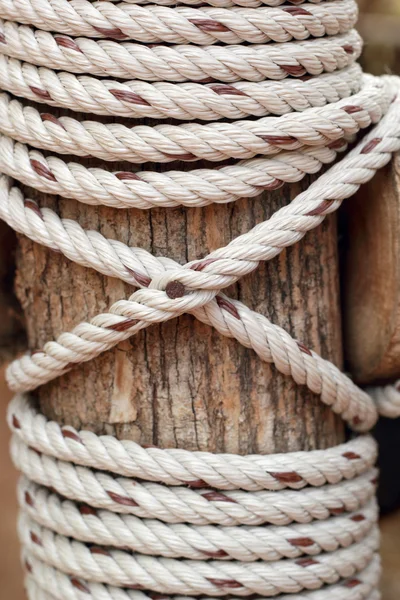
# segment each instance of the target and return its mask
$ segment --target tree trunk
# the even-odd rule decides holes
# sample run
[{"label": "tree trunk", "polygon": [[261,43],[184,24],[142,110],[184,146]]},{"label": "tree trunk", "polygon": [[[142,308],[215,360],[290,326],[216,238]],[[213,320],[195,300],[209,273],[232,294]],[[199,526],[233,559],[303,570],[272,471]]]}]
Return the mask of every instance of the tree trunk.
[{"label": "tree trunk", "polygon": [[[42,410],[56,421],[156,446],[240,453],[265,453],[329,447],[343,441],[344,431],[341,421],[312,394],[259,359],[256,354],[187,315],[166,323],[152,326],[89,363],[85,363],[37,391]],[[342,359],[341,330],[339,306],[337,246],[335,217],[329,217],[320,228],[308,234],[302,242],[268,263],[230,289],[229,293],[266,315],[297,338],[341,367]],[[74,201],[47,196],[26,188],[27,196],[37,200],[40,205],[54,208],[62,217],[75,219],[83,226],[131,245],[143,247],[157,256],[167,255],[182,263],[202,256],[265,219],[311,183],[308,177],[301,184],[231,204],[192,209],[117,210],[104,207],[89,207]],[[131,286],[71,263],[63,257],[20,237],[18,246],[16,289],[25,314],[30,349],[37,348],[63,331],[109,307],[116,299],[128,297],[132,292]]]}]

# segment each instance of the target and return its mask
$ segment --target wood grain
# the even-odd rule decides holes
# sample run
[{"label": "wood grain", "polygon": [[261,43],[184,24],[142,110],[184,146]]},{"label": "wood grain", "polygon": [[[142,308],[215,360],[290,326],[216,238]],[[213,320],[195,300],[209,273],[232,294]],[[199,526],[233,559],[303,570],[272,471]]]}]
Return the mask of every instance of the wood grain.
[{"label": "wood grain", "polygon": [[[61,422],[88,427],[98,433],[109,432],[120,438],[130,438],[142,444],[239,453],[286,451],[331,446],[343,440],[343,426],[339,419],[314,396],[260,360],[256,354],[186,315],[161,325],[155,325],[94,360],[73,369],[70,373],[39,389],[38,394],[44,413]],[[332,216],[301,242],[260,268],[231,289],[230,293],[286,329],[299,340],[340,366],[342,351],[339,303],[336,221]],[[82,225],[134,246],[144,247],[155,255],[167,255],[182,263],[202,256],[264,220],[311,183],[307,177],[302,183],[249,200],[197,209],[116,210],[104,207],[94,207],[35,193],[40,206],[51,206],[63,217],[75,219]],[[25,313],[30,348],[40,348],[47,340],[104,310],[116,300],[127,297],[133,292],[129,286],[73,264],[61,256],[21,238],[17,258],[17,293]]]},{"label": "wood grain", "polygon": [[349,369],[357,381],[362,384],[400,377],[400,224],[400,153],[386,168],[381,170],[367,186],[362,187],[356,196],[346,203],[347,231],[344,247],[345,255],[343,263],[344,282],[343,286],[344,328],[345,350]]}]

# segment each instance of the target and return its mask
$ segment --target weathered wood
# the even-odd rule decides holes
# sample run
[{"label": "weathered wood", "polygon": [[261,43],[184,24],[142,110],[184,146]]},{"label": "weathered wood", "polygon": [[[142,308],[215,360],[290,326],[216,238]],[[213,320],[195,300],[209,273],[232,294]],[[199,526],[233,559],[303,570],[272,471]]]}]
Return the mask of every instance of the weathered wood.
[{"label": "weathered wood", "polygon": [[358,382],[365,383],[394,378],[400,375],[400,153],[386,168],[379,172],[367,186],[362,187],[358,194],[346,204],[347,234],[343,246],[345,251],[343,263],[344,279],[344,323],[346,356],[349,369]]},{"label": "weathered wood", "polygon": [[[283,451],[331,446],[343,440],[343,426],[339,419],[314,396],[260,360],[254,353],[186,315],[162,325],[154,325],[123,344],[40,389],[38,395],[44,413],[57,420],[149,444],[169,447],[245,453]],[[303,241],[243,280],[229,292],[287,329],[296,337],[336,364],[341,365],[341,336],[335,218],[331,216],[319,229],[309,234]],[[106,236],[149,249],[154,255],[166,255],[182,262],[203,256],[269,216],[310,183],[308,179],[301,184],[254,199],[200,209],[155,209],[148,211],[95,208],[29,191],[43,206],[53,207],[64,217],[76,219],[82,226],[99,230]],[[30,348],[41,347],[46,340],[105,309],[114,301],[132,293],[129,286],[73,264],[63,257],[21,238],[18,251],[16,289],[25,313]]]}]

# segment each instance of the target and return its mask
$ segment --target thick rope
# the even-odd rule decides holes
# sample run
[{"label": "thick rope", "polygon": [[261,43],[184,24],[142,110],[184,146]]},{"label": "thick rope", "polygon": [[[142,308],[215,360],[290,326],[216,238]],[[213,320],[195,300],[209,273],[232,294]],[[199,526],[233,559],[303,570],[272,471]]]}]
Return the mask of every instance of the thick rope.
[{"label": "thick rope", "polygon": [[[222,290],[299,240],[347,199],[400,149],[400,104],[398,79],[365,76],[355,63],[361,52],[362,40],[352,29],[358,16],[355,0],[284,3],[280,0],[209,0],[185,0],[176,6],[170,0],[113,2],[78,0],[0,0],[0,85],[5,92],[0,97],[0,217],[19,232],[85,266],[140,288],[127,300],[118,301],[107,312],[12,363],[6,375],[13,390],[27,392],[111,348],[147,326],[188,312],[249,348],[319,396],[355,430],[368,432],[380,413],[393,417],[400,413],[399,391],[394,388],[359,390],[347,376],[264,317],[222,294]],[[370,436],[362,436],[329,450],[260,456],[243,456],[151,448],[47,421],[28,396],[16,396],[9,408],[8,421],[13,433],[12,458],[23,474],[18,491],[21,513],[19,526],[28,595],[31,600],[152,600],[159,595],[177,600],[251,596],[257,600],[278,595],[281,600],[380,600],[376,490],[376,445]],[[183,265],[91,232],[24,197],[13,180],[44,192],[118,208],[163,206],[204,206],[212,202],[230,202],[297,181],[334,161],[363,130],[373,126],[370,132],[341,160],[294,200],[263,223],[202,258]],[[220,162],[219,168],[130,170],[115,172],[105,164],[119,159],[130,163]],[[99,119],[79,121],[72,114],[60,116],[57,108],[115,117],[177,119],[176,123],[145,126]],[[106,162],[102,168],[88,168],[50,153],[95,157]],[[56,107],[45,114],[22,99]]]},{"label": "thick rope", "polygon": [[[154,594],[147,594],[141,591],[117,588],[66,575],[62,572],[47,565],[28,552],[24,552],[23,556],[26,569],[29,574],[28,581],[29,599],[34,600],[62,600],[66,597],[72,600],[82,600],[82,597],[90,599],[107,600],[153,600]],[[320,590],[295,594],[283,594],[279,596],[279,600],[380,600],[380,595],[376,588],[379,582],[380,572],[379,558],[374,556],[369,566],[356,576],[342,580],[338,584],[330,586]],[[172,600],[190,600],[191,596],[183,596],[171,596]],[[203,596],[198,600],[215,600],[215,597]],[[253,600],[261,600],[261,596],[255,596]]]},{"label": "thick rope", "polygon": [[[322,519],[348,511],[358,510],[373,496],[376,486],[376,472],[371,468],[358,477],[355,472],[352,479],[318,489],[306,487],[301,493],[290,491],[283,485],[293,471],[274,471],[278,476],[274,491],[244,492],[232,491],[216,492],[214,488],[203,489],[200,480],[192,480],[198,487],[165,487],[157,483],[139,482],[121,477],[116,478],[99,471],[95,471],[47,456],[40,457],[16,437],[11,446],[14,463],[27,477],[41,485],[50,487],[66,498],[97,508],[119,513],[132,514],[141,518],[156,519],[169,523],[191,523],[197,525],[212,523],[223,525],[258,525],[265,522],[289,524],[293,519],[297,522],[309,522],[311,518]],[[272,506],[264,506],[267,500]],[[284,490],[276,493],[279,488]]]},{"label": "thick rope", "polygon": [[[17,397],[9,408],[9,422],[15,434],[12,446],[14,464],[32,480],[21,480],[19,499],[24,510],[20,523],[20,533],[27,557],[27,571],[39,573],[44,560],[49,577],[64,577],[63,592],[71,586],[97,595],[96,583],[118,586],[118,590],[132,586],[170,594],[244,595],[259,594],[266,596],[317,589],[327,583],[332,584],[350,577],[354,587],[363,585],[358,573],[373,564],[377,541],[375,525],[376,511],[370,501],[376,484],[376,472],[362,463],[362,456],[371,443],[368,437],[363,451],[361,438],[336,449],[263,457],[232,457],[246,462],[253,458],[275,464],[274,468],[299,469],[304,459],[323,457],[333,484],[323,485],[324,480],[312,469],[306,490],[260,491],[251,493],[239,490],[221,491],[207,487],[207,481],[186,480],[186,487],[164,485],[110,475],[87,467],[74,467],[73,462],[82,462],[86,452],[80,457],[81,448],[94,448],[90,441],[98,436],[52,423],[36,412],[31,402]],[[293,545],[295,557],[268,553],[260,562],[257,555],[238,560],[229,555],[233,540],[237,542],[253,534],[253,528],[216,531],[200,524],[213,522],[213,512],[228,511],[224,522],[243,522],[243,506],[252,507],[255,513],[248,523],[276,522],[292,524],[290,528],[275,530],[258,528],[250,547],[262,552],[263,541],[281,547],[286,534],[286,548]],[[179,555],[179,562],[162,549],[162,528],[176,555],[180,537],[189,536],[197,552],[205,550],[206,561]],[[293,470],[266,472],[266,485],[271,489],[302,486],[301,481],[307,475]],[[139,554],[138,541],[133,542],[128,527],[134,516],[141,517],[145,544],[149,544],[149,530],[155,522],[154,546]],[[145,451],[162,457],[162,468],[169,464],[171,455],[179,456],[178,468],[194,467],[185,461],[186,451],[149,449]],[[107,522],[114,532],[119,530],[118,523],[125,518],[130,520],[122,527],[124,540],[112,546],[98,533]],[[144,450],[132,442],[121,442],[103,435],[108,447],[132,448],[140,458]],[[213,467],[230,461],[229,455],[209,455],[205,453],[192,453],[192,457],[211,458]],[[339,450],[344,460],[335,475],[333,456]],[[337,548],[328,552],[317,543],[323,539]],[[213,550],[204,549],[204,538],[214,541]],[[67,457],[76,449],[72,462],[59,461],[59,456]],[[29,416],[24,419],[24,412],[43,425],[29,425]],[[298,520],[308,523],[307,529],[298,530]],[[182,523],[200,523],[195,528],[172,524]],[[192,506],[198,511],[203,504],[205,509],[194,518]],[[212,482],[226,487],[219,476]],[[229,467],[230,477],[241,469]],[[340,524],[344,521],[348,522],[340,535]],[[140,537],[140,528],[135,526],[135,535]],[[254,477],[254,468],[246,470]],[[32,451],[27,444],[37,445]],[[113,527],[114,511],[117,522]]]},{"label": "thick rope", "polygon": [[[2,88],[16,95],[35,101],[79,111],[91,112],[96,114],[131,117],[173,118],[183,120],[197,119],[204,120],[217,120],[222,118],[237,119],[249,116],[280,115],[335,103],[360,91],[361,85],[361,70],[357,63],[342,71],[311,78],[307,81],[288,79],[281,82],[265,81],[257,83],[241,81],[230,85],[219,84],[173,83],[151,83],[136,81],[121,82],[55,72],[44,68],[38,69],[28,64],[19,62],[0,55],[0,82]],[[45,113],[42,118],[49,120],[49,114]]]},{"label": "thick rope", "polygon": [[[274,158],[257,158],[239,162],[235,165],[224,166],[217,171],[213,169],[195,169],[187,172],[167,171],[163,173],[148,171],[136,171],[137,179],[129,179],[129,191],[139,192],[134,205],[139,208],[150,208],[154,206],[176,206],[181,204],[188,206],[204,206],[211,203],[211,198],[216,204],[240,199],[245,195],[250,198],[259,195],[261,189],[276,189],[282,186],[284,182],[298,182],[306,175],[317,173],[323,166],[333,162],[337,156],[337,152],[343,152],[348,147],[345,139],[333,144],[335,149],[318,147],[304,148],[295,152],[282,152]],[[6,220],[10,218],[5,199],[2,205],[2,211]],[[33,228],[32,235],[38,236],[40,227]],[[119,178],[114,175],[118,181],[128,181],[128,179]],[[19,230],[24,225],[20,221],[17,226]],[[30,201],[26,206],[33,206]],[[4,145],[11,143],[5,140]]]},{"label": "thick rope", "polygon": [[397,381],[393,384],[377,387],[372,387],[368,388],[368,392],[375,401],[381,415],[388,418],[397,418],[400,414],[400,381]]},{"label": "thick rope", "polygon": [[[361,55],[362,41],[356,30],[337,36],[301,42],[270,45],[196,46],[192,45],[152,46],[130,43],[118,43],[111,40],[96,40],[63,36],[0,20],[0,53],[42,66],[78,73],[86,73],[109,77],[111,72],[113,77],[141,79],[148,81],[167,81],[180,82],[187,81],[229,83],[243,80],[247,81],[260,82],[266,79],[277,80],[332,72],[350,66]],[[52,90],[44,91],[42,86],[31,82],[37,100],[52,100]],[[25,78],[33,77],[32,70],[25,67]]]},{"label": "thick rope", "polygon": [[[339,206],[343,198],[352,195],[362,182],[368,181],[378,167],[387,163],[392,152],[400,147],[399,101],[395,101],[388,115],[371,134],[342,161],[324,175],[289,205],[281,209],[268,221],[228,245],[226,249],[221,249],[212,253],[205,259],[189,264],[187,269],[170,270],[164,275],[153,279],[148,289],[137,292],[127,301],[116,303],[108,313],[93,320],[91,324],[78,326],[72,333],[63,335],[55,342],[47,344],[44,352],[37,352],[30,357],[26,356],[13,363],[8,370],[9,383],[16,390],[30,389],[71,368],[71,363],[88,360],[136,332],[151,322],[162,321],[210,302],[217,290],[227,286],[256,267],[260,259],[265,260],[277,255],[283,248],[301,239],[305,232],[321,222],[324,216]],[[336,404],[337,410],[358,429],[369,428],[375,420],[375,411],[368,396],[362,393],[333,367],[312,372],[308,385],[317,393],[328,394],[327,404]],[[250,311],[241,311],[240,303],[220,302],[234,321],[234,327],[243,319],[249,332],[251,325]],[[178,282],[182,288],[181,297],[170,298],[166,290],[169,282]],[[322,373],[324,377],[333,369],[335,373],[330,389],[317,382]],[[314,355],[309,351],[303,351],[296,345],[300,363],[307,363]],[[259,347],[261,317],[254,319],[253,335]],[[245,250],[250,243],[252,260],[245,262],[241,256]],[[304,383],[308,380],[302,376],[296,380]],[[218,273],[219,264],[224,271]],[[192,292],[184,293],[188,287]],[[152,296],[156,303],[153,308]],[[293,225],[299,230],[295,233]]]},{"label": "thick rope", "polygon": [[21,23],[33,25],[39,29],[95,38],[110,38],[118,40],[131,39],[147,43],[166,42],[176,44],[191,43],[201,45],[209,45],[218,41],[228,44],[236,44],[244,42],[262,44],[273,41],[280,43],[327,35],[336,35],[349,31],[356,22],[358,14],[356,0],[337,0],[309,5],[305,8],[289,7],[268,7],[252,8],[234,7],[229,9],[212,7],[193,8],[178,6],[173,8],[154,5],[139,6],[123,2],[113,3],[104,1],[94,2],[87,0],[2,0],[0,7],[0,17]]},{"label": "thick rope", "polygon": [[317,589],[328,583],[332,584],[343,578],[350,577],[366,567],[371,561],[378,546],[378,532],[376,527],[363,539],[362,543],[356,543],[347,548],[342,548],[333,553],[322,554],[312,560],[313,568],[307,570],[301,560],[284,559],[273,562],[259,561],[242,563],[238,561],[196,560],[161,558],[105,548],[99,550],[58,534],[39,525],[22,513],[19,522],[19,531],[20,539],[26,549],[39,559],[56,568],[75,577],[83,578],[89,574],[91,581],[110,584],[121,587],[129,586],[133,582],[142,588],[168,594],[194,594],[246,596],[253,594],[269,597],[282,593],[295,593],[305,589]]},{"label": "thick rope", "polygon": [[186,558],[199,560],[210,558],[222,560],[233,559],[247,562],[257,560],[274,561],[284,558],[297,558],[303,555],[316,555],[322,552],[331,552],[361,541],[370,531],[377,518],[377,509],[375,499],[366,505],[365,509],[314,524],[293,524],[283,527],[235,527],[197,526],[185,524],[167,526],[156,519],[140,519],[132,515],[124,515],[105,510],[86,513],[78,508],[76,504],[63,498],[43,487],[22,478],[18,491],[20,507],[36,522],[48,529],[82,542],[128,549],[145,554],[175,558]]},{"label": "thick rope", "polygon": [[[0,95],[0,131],[15,140],[27,143],[34,147],[77,156],[92,156],[110,161],[115,160],[125,160],[136,163],[155,160],[160,163],[177,160],[190,161],[197,159],[218,161],[230,158],[250,158],[257,154],[274,155],[282,150],[296,150],[305,146],[317,146],[329,144],[352,134],[380,119],[393,95],[391,88],[375,84],[381,80],[365,79],[361,92],[326,107],[310,109],[303,112],[274,117],[265,117],[254,122],[245,120],[228,123],[170,125],[140,126],[129,128],[119,123],[105,124],[94,121],[78,121],[70,117],[52,118],[50,114],[42,116],[34,107],[27,107],[5,94]],[[101,186],[101,169],[91,171]],[[62,196],[69,196],[61,178],[60,184]],[[77,179],[74,189],[80,185]],[[50,165],[49,172],[55,177]]]},{"label": "thick rope", "polygon": [[[28,399],[16,397],[9,407],[9,420],[10,426],[23,443],[49,456],[83,465],[149,481],[160,481],[168,485],[190,485],[195,480],[217,489],[245,489],[251,491],[266,489],[274,491],[289,487],[300,489],[307,485],[317,486],[352,478],[372,468],[376,458],[376,447],[369,436],[360,436],[353,441],[324,451],[304,452],[286,454],[241,456],[228,454],[223,455],[174,449],[144,448],[130,440],[120,441],[111,436],[97,436],[89,431],[79,432],[69,427],[61,428],[52,422],[48,423],[43,415],[36,413]],[[276,472],[287,472],[288,466],[295,475],[287,481]]]},{"label": "thick rope", "polygon": [[[306,8],[309,3],[316,4],[326,1],[327,0],[181,0],[179,4],[196,6],[204,4],[224,8],[235,6],[245,6],[254,8],[263,5],[275,7],[284,4],[298,6],[306,3]],[[128,3],[133,4],[153,4],[167,6],[173,5],[174,7],[177,3],[176,0],[124,0]],[[118,2],[121,0],[109,0],[113,2]]]}]

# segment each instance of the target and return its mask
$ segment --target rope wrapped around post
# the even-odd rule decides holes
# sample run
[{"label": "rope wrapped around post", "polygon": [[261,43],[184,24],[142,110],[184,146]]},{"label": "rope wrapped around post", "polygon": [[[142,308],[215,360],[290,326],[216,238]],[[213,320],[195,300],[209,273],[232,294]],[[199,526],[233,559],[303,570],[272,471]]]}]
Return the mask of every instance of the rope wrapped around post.
[{"label": "rope wrapped around post", "polygon": [[[392,417],[400,414],[399,390],[392,387],[362,391],[344,373],[263,316],[224,294],[224,289],[298,241],[349,198],[400,150],[400,84],[398,78],[364,75],[357,63],[363,43],[353,28],[357,18],[356,1],[210,0],[155,1],[93,2],[86,0],[0,0],[0,217],[16,231],[78,263],[138,288],[131,296],[11,364],[6,372],[9,385],[17,394],[9,406],[8,421],[13,434],[11,454],[22,475],[17,493],[22,515],[18,524],[30,600],[136,600],[278,596],[282,600],[379,600],[379,538],[376,499],[376,445],[369,433],[380,413]],[[45,419],[27,393],[95,357],[153,323],[161,323],[186,312],[255,351],[259,357],[316,394],[359,435],[332,449],[296,453],[246,456],[143,447],[134,442],[77,430]],[[102,236],[25,197],[17,183],[89,204],[126,208],[193,206],[231,202],[298,181],[335,161],[352,143],[354,147],[306,190],[267,220],[208,255],[185,265]],[[108,120],[109,116],[160,119],[153,127]],[[105,165],[93,169],[61,155],[99,158]],[[42,106],[70,109],[67,117],[39,111]],[[132,164],[124,171],[114,171],[107,163],[121,159]],[[176,161],[195,163],[189,170],[170,169],[167,164]],[[102,117],[78,121],[73,111],[83,111]],[[210,161],[206,168],[195,167],[198,160]],[[157,162],[157,168],[140,165]]]}]

